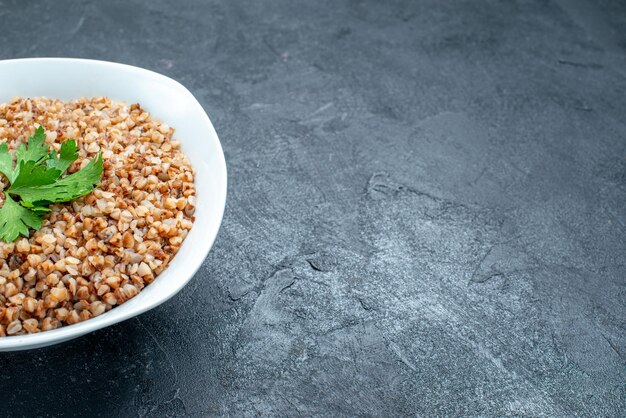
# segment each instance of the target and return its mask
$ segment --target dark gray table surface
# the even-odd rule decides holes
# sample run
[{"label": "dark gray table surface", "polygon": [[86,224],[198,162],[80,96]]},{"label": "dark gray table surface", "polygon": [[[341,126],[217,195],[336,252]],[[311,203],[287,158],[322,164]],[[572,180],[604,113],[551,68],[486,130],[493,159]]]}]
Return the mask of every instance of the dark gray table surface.
[{"label": "dark gray table surface", "polygon": [[173,300],[141,316],[66,344],[29,352],[0,354],[0,414],[6,416],[285,416],[536,415],[625,416],[626,404],[626,2],[568,0],[499,2],[381,1],[148,1],[28,2],[3,0],[0,4],[0,58],[43,56],[85,57],[128,63],[161,72],[187,85],[207,110],[221,139],[229,170],[229,195],[223,225],[213,251],[191,283]]}]

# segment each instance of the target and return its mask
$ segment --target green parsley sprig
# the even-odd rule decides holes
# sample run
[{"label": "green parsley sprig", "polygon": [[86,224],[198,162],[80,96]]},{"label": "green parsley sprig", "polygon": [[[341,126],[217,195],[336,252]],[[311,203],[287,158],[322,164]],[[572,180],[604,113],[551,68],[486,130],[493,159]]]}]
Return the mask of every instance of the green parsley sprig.
[{"label": "green parsley sprig", "polygon": [[0,240],[8,243],[13,241],[20,235],[29,237],[29,228],[37,230],[41,228],[43,215],[51,210],[47,207],[54,203],[68,202],[89,193],[94,190],[100,179],[103,171],[103,163],[101,152],[77,173],[62,176],[78,157],[78,147],[73,139],[63,143],[58,153],[45,143],[46,135],[41,125],[28,140],[28,145],[21,144],[15,152],[15,157],[10,154],[6,143],[0,144],[0,172],[8,179],[10,186],[4,193],[4,204],[0,210]]}]

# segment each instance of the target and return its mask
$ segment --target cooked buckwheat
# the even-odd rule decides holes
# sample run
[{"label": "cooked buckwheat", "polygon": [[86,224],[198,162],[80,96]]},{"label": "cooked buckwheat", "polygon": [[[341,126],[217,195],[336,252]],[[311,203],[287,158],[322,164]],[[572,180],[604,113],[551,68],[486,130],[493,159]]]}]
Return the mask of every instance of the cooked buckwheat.
[{"label": "cooked buckwheat", "polygon": [[[13,243],[0,243],[0,336],[39,332],[79,322],[100,315],[135,296],[166,268],[192,227],[195,207],[195,192],[193,171],[185,155],[180,151],[178,142],[172,139],[174,130],[165,123],[154,119],[137,104],[129,106],[104,97],[66,102],[44,98],[14,99],[10,104],[0,104],[0,142],[6,142],[11,151],[33,134],[39,124],[45,128],[48,144],[58,150],[66,139],[75,139],[79,148],[79,158],[69,169],[70,174],[83,167],[101,151],[104,159],[104,171],[100,187],[90,194],[69,203],[53,205],[40,230]],[[4,203],[3,190],[9,185],[3,176],[0,182],[0,204]]]}]

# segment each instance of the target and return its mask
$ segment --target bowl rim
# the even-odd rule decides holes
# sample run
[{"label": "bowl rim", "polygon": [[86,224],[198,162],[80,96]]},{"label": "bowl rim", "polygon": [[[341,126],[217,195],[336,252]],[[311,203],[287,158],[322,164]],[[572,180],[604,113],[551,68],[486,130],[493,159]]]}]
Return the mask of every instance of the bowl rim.
[{"label": "bowl rim", "polygon": [[[165,302],[177,294],[195,275],[208,255],[220,231],[226,204],[228,181],[226,161],[221,143],[212,123],[206,111],[192,93],[181,83],[169,77],[154,71],[131,65],[116,62],[81,58],[47,57],[35,57],[0,60],[0,67],[30,63],[54,64],[58,65],[75,64],[89,66],[107,67],[114,70],[133,73],[139,76],[148,77],[172,87],[180,92],[196,110],[214,137],[218,152],[216,156],[217,170],[222,172],[223,184],[218,188],[222,191],[219,196],[211,196],[218,201],[219,212],[214,216],[217,227],[208,231],[203,240],[205,247],[200,256],[195,257],[191,266],[187,266],[188,277],[183,277],[172,286],[170,292],[151,299],[146,299],[142,303],[127,305],[126,313],[118,311],[131,301],[122,304],[99,316],[82,322],[39,333],[0,337],[0,351],[12,351],[32,349],[60,343],[118,323],[141,314]],[[172,266],[168,266],[159,276],[169,270]],[[176,258],[185,248],[181,248],[179,252],[172,260]],[[158,115],[162,117],[167,115]]]}]

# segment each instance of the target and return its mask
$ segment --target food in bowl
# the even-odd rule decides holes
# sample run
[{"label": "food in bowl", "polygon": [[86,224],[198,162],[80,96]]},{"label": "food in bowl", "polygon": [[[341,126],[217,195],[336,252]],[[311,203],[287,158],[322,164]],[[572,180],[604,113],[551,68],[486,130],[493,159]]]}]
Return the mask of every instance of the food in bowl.
[{"label": "food in bowl", "polygon": [[[166,124],[153,118],[139,104],[127,105],[102,96],[90,99],[82,98],[66,102],[45,98],[16,98],[10,103],[0,105],[0,144],[5,144],[8,150],[14,152],[42,127],[46,135],[46,145],[57,151],[71,138],[76,142],[78,158],[68,168],[69,175],[102,158],[102,176],[98,186],[92,192],[67,203],[53,203],[37,231],[31,229],[13,242],[0,242],[0,336],[34,333],[77,323],[102,314],[134,297],[163,271],[175,255],[193,225],[195,206],[194,172],[188,160],[173,137],[174,130]],[[0,176],[0,202],[3,206],[10,198],[10,178]]]}]

